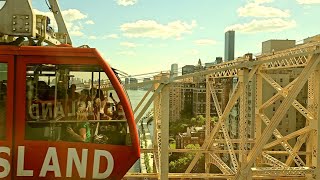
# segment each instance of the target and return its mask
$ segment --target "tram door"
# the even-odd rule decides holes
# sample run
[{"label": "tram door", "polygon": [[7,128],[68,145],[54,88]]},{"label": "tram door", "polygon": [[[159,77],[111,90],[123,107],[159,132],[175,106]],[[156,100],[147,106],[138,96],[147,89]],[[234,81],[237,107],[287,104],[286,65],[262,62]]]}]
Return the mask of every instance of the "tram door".
[{"label": "tram door", "polygon": [[11,166],[10,166],[12,159],[12,143],[13,145],[12,138],[12,129],[13,111],[12,113],[13,105],[13,68],[14,64],[13,60],[13,56],[0,56],[0,179],[10,179],[11,173]]}]

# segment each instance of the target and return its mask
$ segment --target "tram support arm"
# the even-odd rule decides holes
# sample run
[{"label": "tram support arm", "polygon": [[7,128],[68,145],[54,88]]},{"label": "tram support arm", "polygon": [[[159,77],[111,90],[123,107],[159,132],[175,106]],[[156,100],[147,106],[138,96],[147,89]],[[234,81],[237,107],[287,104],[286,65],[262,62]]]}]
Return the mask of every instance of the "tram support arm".
[{"label": "tram support arm", "polygon": [[50,9],[52,12],[54,16],[57,23],[58,28],[58,32],[64,34],[65,34],[66,38],[66,44],[68,44],[72,45],[72,42],[69,34],[65,23],[61,12],[57,0],[49,0],[50,5]]}]

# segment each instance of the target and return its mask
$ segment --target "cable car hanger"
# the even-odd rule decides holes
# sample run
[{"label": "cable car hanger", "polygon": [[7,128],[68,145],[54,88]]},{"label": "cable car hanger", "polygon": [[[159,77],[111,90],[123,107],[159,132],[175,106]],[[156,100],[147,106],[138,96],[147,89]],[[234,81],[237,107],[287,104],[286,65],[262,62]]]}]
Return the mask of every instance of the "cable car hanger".
[{"label": "cable car hanger", "polygon": [[[49,17],[42,15],[34,13],[32,6],[29,0],[7,0],[4,5],[0,11],[0,45],[16,45],[20,46],[22,45],[39,46],[43,45],[43,42],[48,44],[49,46],[66,45],[72,45],[72,42],[58,4],[57,0],[48,0],[49,4],[46,2],[49,8],[53,14],[56,21],[58,28],[56,33],[50,25],[50,21]],[[26,37],[29,41],[24,41]]]}]

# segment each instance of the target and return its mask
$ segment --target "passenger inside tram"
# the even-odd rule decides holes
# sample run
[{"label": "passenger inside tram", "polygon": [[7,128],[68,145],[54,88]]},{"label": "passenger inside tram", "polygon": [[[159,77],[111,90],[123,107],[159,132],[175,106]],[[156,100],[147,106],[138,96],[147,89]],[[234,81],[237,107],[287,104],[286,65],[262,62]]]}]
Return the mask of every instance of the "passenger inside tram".
[{"label": "passenger inside tram", "polygon": [[[103,94],[111,91],[105,90],[99,86],[106,84],[111,85],[107,76],[99,71],[92,71],[92,69],[96,70],[100,68],[95,67],[91,69],[85,66],[78,65],[74,68],[75,65],[65,65],[61,66],[57,65],[29,65],[27,68],[28,73],[27,82],[26,112],[27,121],[26,128],[26,139],[32,140],[67,141],[106,144],[110,144],[125,145],[128,134],[127,127],[127,123],[122,106],[117,96],[113,97],[111,92],[109,98]],[[39,71],[30,71],[35,69]]]},{"label": "passenger inside tram", "polygon": [[6,102],[7,88],[5,84],[4,85],[3,81],[0,81],[0,140],[1,140],[5,139],[6,121]]},{"label": "passenger inside tram", "polygon": [[88,114],[86,108],[85,103],[80,103],[78,108],[77,115],[77,119],[76,117],[77,122],[76,123],[68,124],[68,126],[66,130],[67,134],[67,136],[66,136],[68,141],[79,142],[91,142],[91,134],[90,125],[87,118]]},{"label": "passenger inside tram", "polygon": [[74,101],[79,99],[80,96],[78,92],[76,92],[76,85],[74,84],[72,84],[68,90],[68,96],[69,100],[70,100]]}]

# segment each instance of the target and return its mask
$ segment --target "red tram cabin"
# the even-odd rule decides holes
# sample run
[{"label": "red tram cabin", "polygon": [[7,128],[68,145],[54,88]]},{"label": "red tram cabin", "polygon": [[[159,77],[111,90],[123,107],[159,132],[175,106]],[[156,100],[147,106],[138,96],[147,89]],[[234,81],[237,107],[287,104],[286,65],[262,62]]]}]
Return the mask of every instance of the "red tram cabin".
[{"label": "red tram cabin", "polygon": [[50,179],[121,179],[140,156],[137,131],[129,101],[117,75],[95,49],[87,48],[57,47],[28,47],[0,46],[0,179],[37,179],[41,178]]}]

